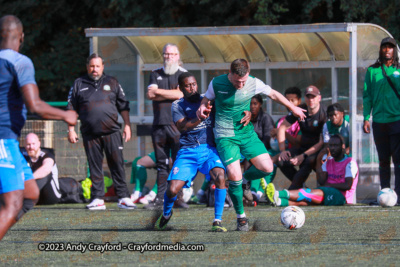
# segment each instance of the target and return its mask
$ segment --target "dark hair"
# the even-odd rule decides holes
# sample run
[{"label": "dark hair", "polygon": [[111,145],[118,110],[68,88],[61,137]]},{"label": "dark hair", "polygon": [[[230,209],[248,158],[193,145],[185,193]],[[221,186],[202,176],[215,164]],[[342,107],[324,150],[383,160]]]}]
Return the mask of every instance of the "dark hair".
[{"label": "dark hair", "polygon": [[[396,69],[398,69],[400,68],[398,52],[397,45],[393,47],[393,65],[394,65]],[[379,67],[383,64],[384,60],[382,56],[381,55],[381,50],[383,45],[385,45],[386,44],[381,45],[379,51],[379,57],[375,63],[372,66],[376,68],[377,67]]]},{"label": "dark hair", "polygon": [[189,77],[194,77],[194,75],[192,73],[188,72],[183,72],[183,73],[179,75],[178,80],[179,87],[182,91],[183,90],[184,84],[184,79],[185,79]]},{"label": "dark hair", "polygon": [[237,59],[232,62],[230,67],[230,71],[232,74],[236,74],[240,77],[244,77],[246,74],[250,72],[250,67],[248,62],[244,59]]},{"label": "dark hair", "polygon": [[260,104],[263,104],[263,99],[261,95],[262,94],[256,94],[258,95],[254,95],[252,98],[252,99],[256,99]]},{"label": "dark hair", "polygon": [[284,93],[285,97],[288,94],[293,94],[297,95],[298,99],[301,99],[302,94],[300,89],[297,87],[290,87],[286,89]]},{"label": "dark hair", "polygon": [[92,53],[87,59],[86,64],[89,65],[90,61],[94,58],[100,58],[102,61],[103,66],[104,64],[104,60],[100,55],[96,53]]},{"label": "dark hair", "polygon": [[338,138],[340,140],[341,144],[342,147],[345,143],[345,139],[344,141],[343,135],[342,137],[340,134],[335,134],[331,136],[330,139],[331,140],[333,138]]},{"label": "dark hair", "polygon": [[327,108],[327,113],[329,117],[329,113],[332,112],[336,111],[343,112],[344,114],[344,109],[341,104],[337,103],[336,103],[329,105]]}]

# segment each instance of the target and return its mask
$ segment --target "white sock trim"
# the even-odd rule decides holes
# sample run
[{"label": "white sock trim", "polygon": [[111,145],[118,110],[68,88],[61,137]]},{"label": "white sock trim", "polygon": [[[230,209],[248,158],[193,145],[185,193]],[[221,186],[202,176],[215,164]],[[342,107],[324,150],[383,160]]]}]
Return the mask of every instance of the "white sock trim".
[{"label": "white sock trim", "polygon": [[244,213],[242,214],[237,214],[237,218],[246,218],[246,214]]}]

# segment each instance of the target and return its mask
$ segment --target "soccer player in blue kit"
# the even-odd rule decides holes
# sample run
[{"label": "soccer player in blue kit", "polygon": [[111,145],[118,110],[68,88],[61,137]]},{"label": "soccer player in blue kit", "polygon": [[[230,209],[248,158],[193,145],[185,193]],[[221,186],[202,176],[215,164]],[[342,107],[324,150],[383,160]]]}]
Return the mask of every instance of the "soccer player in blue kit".
[{"label": "soccer player in blue kit", "polygon": [[[214,179],[216,184],[215,195],[215,218],[211,230],[215,232],[225,232],[228,230],[222,226],[222,215],[226,196],[225,175],[225,168],[219,157],[218,153],[215,146],[213,130],[214,118],[214,112],[211,112],[205,120],[197,119],[196,112],[200,105],[202,97],[197,90],[197,83],[195,77],[190,72],[185,72],[179,76],[178,81],[180,90],[184,93],[184,97],[172,103],[172,112],[173,120],[181,134],[180,141],[180,148],[168,179],[168,188],[164,196],[164,208],[163,212],[158,219],[155,225],[155,230],[164,230],[172,215],[172,208],[178,193],[183,187],[187,188],[190,187],[192,181],[196,176],[198,171],[206,175],[206,179]],[[251,114],[246,112],[241,123],[248,124]]]},{"label": "soccer player in blue kit", "polygon": [[27,57],[18,52],[23,42],[24,38],[23,27],[21,21],[16,17],[12,15],[8,15],[0,18],[0,98],[0,219],[0,241],[9,229],[28,211],[33,208],[39,197],[39,191],[31,170],[19,149],[19,143],[17,139],[20,135],[21,131],[26,119],[27,107],[29,111],[38,115],[45,119],[50,119],[63,120],[72,125],[76,124],[77,118],[77,114],[73,111],[63,111],[50,106],[40,99],[38,89],[34,76],[34,67],[32,61]]}]

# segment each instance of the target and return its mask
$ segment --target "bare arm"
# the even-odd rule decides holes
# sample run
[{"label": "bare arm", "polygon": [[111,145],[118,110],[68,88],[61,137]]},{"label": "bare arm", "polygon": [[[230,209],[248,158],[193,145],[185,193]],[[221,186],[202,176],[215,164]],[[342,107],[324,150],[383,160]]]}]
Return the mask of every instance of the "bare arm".
[{"label": "bare arm", "polygon": [[43,160],[43,165],[36,170],[33,174],[34,178],[37,179],[43,178],[50,174],[54,165],[54,160],[50,158],[47,158]]},{"label": "bare arm", "polygon": [[183,118],[177,121],[176,124],[176,125],[178,129],[181,133],[184,132],[192,130],[194,128],[201,123],[201,120],[196,117],[197,118],[195,118],[188,120],[187,118]]},{"label": "bare arm", "polygon": [[363,129],[364,133],[365,133],[369,134],[370,132],[370,122],[368,120],[364,120]]},{"label": "bare arm", "polygon": [[304,153],[305,154],[308,156],[318,152],[322,147],[323,145],[323,141],[321,135],[320,138],[319,142],[311,147],[302,154],[297,156],[290,160],[292,164],[297,166],[301,164],[305,159]]},{"label": "bare arm", "polygon": [[281,124],[278,129],[277,138],[279,146],[279,151],[280,149],[281,153],[279,157],[279,160],[285,160],[283,161],[289,160],[290,156],[291,156],[289,151],[284,151],[286,150],[285,139],[285,135],[286,131],[290,126],[291,124],[285,119]]},{"label": "bare arm", "polygon": [[350,190],[353,182],[353,178],[351,177],[346,177],[344,183],[332,183],[334,184],[326,183],[322,185],[325,186],[326,186],[338,189],[338,190],[345,191]]},{"label": "bare arm", "polygon": [[77,133],[75,131],[75,127],[71,125],[69,125],[68,128],[68,141],[71,143],[77,143],[79,139]]},{"label": "bare arm", "polygon": [[[176,125],[179,131],[182,132],[189,131],[193,129],[198,125],[202,122],[201,121],[205,119],[209,116],[210,112],[205,112],[206,118],[203,118],[202,120],[198,117],[190,119],[186,118],[186,117],[181,119],[176,122]],[[207,110],[211,111],[212,107],[210,101],[207,101],[205,106],[206,110]]]},{"label": "bare arm", "polygon": [[300,135],[298,135],[295,137],[294,137],[290,134],[287,132],[285,132],[285,136],[289,143],[296,147],[300,144]]},{"label": "bare arm", "polygon": [[251,119],[251,112],[249,111],[244,111],[244,117],[241,119],[240,123],[241,123],[245,126],[246,126],[250,123]]},{"label": "bare arm", "polygon": [[293,115],[294,115],[302,120],[304,120],[306,116],[306,115],[303,113],[307,111],[303,109],[294,105],[289,101],[280,93],[273,89],[271,89],[269,96],[271,99],[283,105],[292,111]]},{"label": "bare arm", "polygon": [[320,168],[316,170],[317,176],[317,180],[320,185],[324,185],[327,179],[328,175],[328,173],[324,171],[323,172],[321,168]]},{"label": "bare arm", "polygon": [[76,112],[71,110],[69,111],[64,111],[60,109],[54,108],[49,105],[40,99],[39,95],[39,91],[37,85],[33,84],[27,84],[23,86],[22,85],[21,90],[22,94],[25,104],[30,112],[34,113],[45,119],[59,120],[63,120],[70,125],[75,125],[77,121],[77,116]]},{"label": "bare arm", "polygon": [[209,106],[210,101],[205,95],[202,100],[198,110],[197,110],[196,114],[199,119],[206,119],[211,111],[211,109],[206,106]]},{"label": "bare arm", "polygon": [[177,89],[170,89],[172,90],[166,89],[161,89],[154,85],[148,87],[147,97],[151,100],[155,101],[172,100],[177,100],[183,97],[183,94],[181,90]]},{"label": "bare arm", "polygon": [[120,112],[121,116],[122,117],[124,122],[123,138],[127,143],[131,138],[131,128],[130,124],[129,111],[125,110],[124,110]]}]

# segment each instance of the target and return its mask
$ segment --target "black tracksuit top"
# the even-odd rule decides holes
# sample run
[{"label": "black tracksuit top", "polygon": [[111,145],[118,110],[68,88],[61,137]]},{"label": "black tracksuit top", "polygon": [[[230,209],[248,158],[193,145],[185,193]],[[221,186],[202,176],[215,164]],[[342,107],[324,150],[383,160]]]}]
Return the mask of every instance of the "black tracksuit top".
[{"label": "black tracksuit top", "polygon": [[101,136],[110,134],[120,130],[121,126],[118,122],[118,113],[125,110],[129,111],[129,101],[126,100],[125,95],[121,86],[115,78],[104,74],[99,80],[95,81],[87,75],[85,75],[75,80],[74,84],[70,91],[68,98],[68,104],[67,109],[69,110],[73,109],[79,114],[79,118],[81,121],[81,132],[83,137],[96,136]]}]

